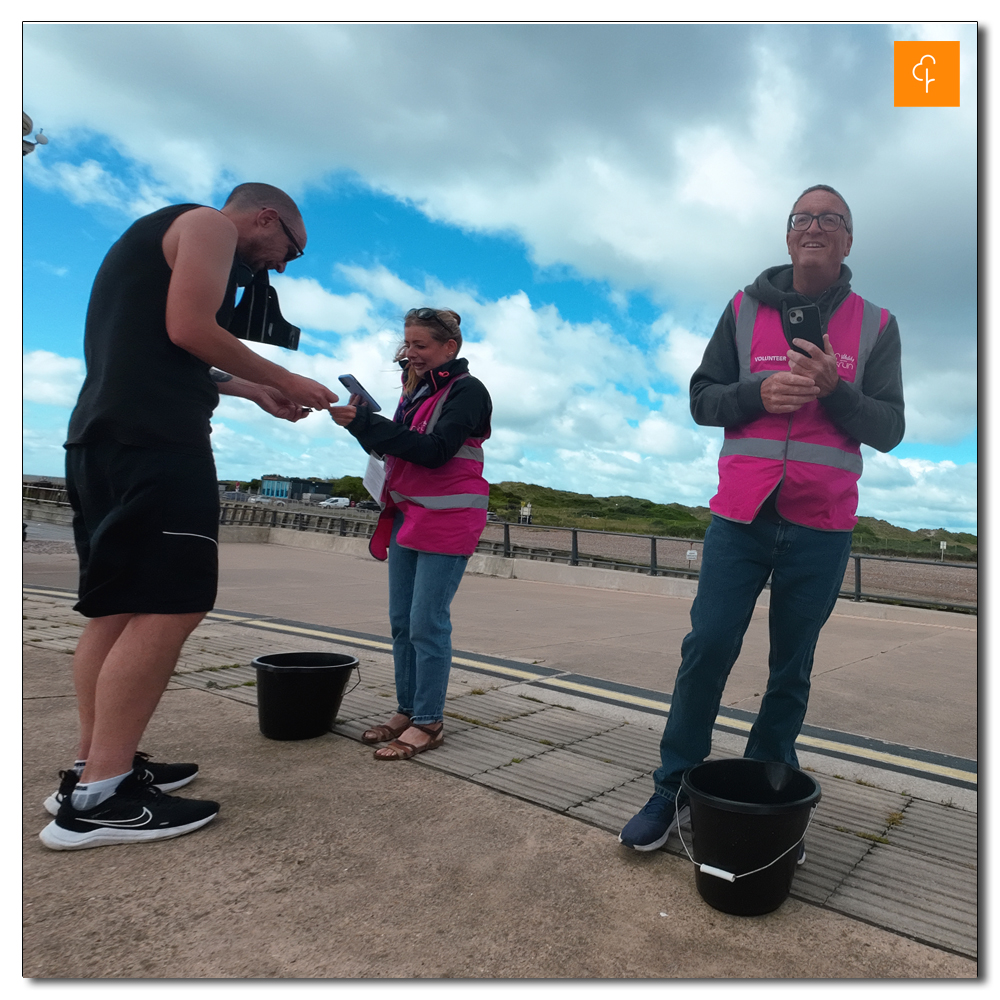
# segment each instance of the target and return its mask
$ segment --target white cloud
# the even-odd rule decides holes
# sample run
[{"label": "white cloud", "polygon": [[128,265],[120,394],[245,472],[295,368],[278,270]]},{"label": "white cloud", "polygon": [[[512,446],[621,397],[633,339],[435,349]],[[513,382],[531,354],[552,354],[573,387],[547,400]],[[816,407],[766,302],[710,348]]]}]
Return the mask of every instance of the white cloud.
[{"label": "white cloud", "polygon": [[890,454],[881,454],[864,447],[865,471],[859,486],[859,515],[873,516],[912,530],[937,527],[976,532],[977,519],[976,501],[978,472],[976,463],[960,465],[947,460],[938,462],[918,459],[899,459]]},{"label": "white cloud", "polygon": [[977,424],[977,398],[976,385],[967,372],[950,371],[946,369],[904,382],[906,440],[938,444],[947,444],[963,437],[974,431]]},{"label": "white cloud", "polygon": [[271,282],[279,294],[283,315],[295,317],[296,325],[315,330],[349,333],[370,325],[370,301],[365,295],[358,293],[342,296],[326,291],[315,278],[295,278],[284,275],[275,275]]},{"label": "white cloud", "polygon": [[686,393],[692,375],[700,363],[709,340],[708,336],[692,332],[682,326],[675,324],[672,316],[664,316],[651,326],[652,332],[663,337],[662,343],[654,355],[656,364],[660,371],[669,377],[678,389]]},{"label": "white cloud", "polygon": [[39,156],[26,158],[24,169],[28,179],[42,189],[59,191],[76,205],[96,204],[116,208],[131,217],[145,215],[170,203],[170,199],[164,192],[144,181],[131,186],[107,171],[97,161],[89,159],[79,164],[56,161],[50,165]]},{"label": "white cloud", "polygon": [[67,407],[74,406],[85,375],[83,359],[63,357],[45,350],[34,350],[23,355],[23,396],[26,401]]}]

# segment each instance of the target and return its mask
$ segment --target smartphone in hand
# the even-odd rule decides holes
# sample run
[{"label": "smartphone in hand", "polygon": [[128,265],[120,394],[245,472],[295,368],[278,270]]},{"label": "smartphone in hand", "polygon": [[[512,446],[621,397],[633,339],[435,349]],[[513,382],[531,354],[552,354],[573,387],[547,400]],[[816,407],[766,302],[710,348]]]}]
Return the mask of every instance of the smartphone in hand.
[{"label": "smartphone in hand", "polygon": [[784,313],[786,339],[791,349],[808,356],[808,352],[791,344],[794,338],[806,340],[825,351],[820,313],[817,305],[793,306]]},{"label": "smartphone in hand", "polygon": [[351,394],[360,396],[365,403],[373,412],[377,412],[381,410],[380,406],[372,396],[368,393],[357,379],[352,375],[346,374],[339,376],[339,380]]}]

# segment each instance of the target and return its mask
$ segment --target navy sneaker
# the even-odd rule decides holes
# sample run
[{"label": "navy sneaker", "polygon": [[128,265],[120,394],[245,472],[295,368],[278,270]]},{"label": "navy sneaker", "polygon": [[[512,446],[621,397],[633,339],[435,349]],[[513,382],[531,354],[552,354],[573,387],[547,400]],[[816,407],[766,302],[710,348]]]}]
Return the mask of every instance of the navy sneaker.
[{"label": "navy sneaker", "polygon": [[639,851],[653,851],[664,845],[679,821],[683,825],[689,822],[690,808],[686,805],[681,806],[678,812],[675,807],[675,800],[654,794],[637,814],[626,824],[618,838],[620,843]]},{"label": "navy sneaker", "polygon": [[[150,783],[163,792],[169,792],[184,786],[198,776],[199,766],[193,763],[161,763],[151,762],[150,755],[140,751],[136,753],[133,762],[133,769],[143,771],[149,776]],[[66,795],[67,782],[72,771],[60,771],[62,780],[59,789],[48,797],[44,803],[44,808],[53,816],[57,815],[61,804]],[[69,787],[71,792],[75,780]]]},{"label": "navy sneaker", "polygon": [[42,830],[39,836],[44,845],[53,850],[76,850],[115,844],[124,844],[173,838],[193,831],[207,824],[219,813],[219,804],[214,801],[185,799],[164,794],[149,782],[147,774],[138,769],[123,780],[113,795],[89,810],[77,810],[72,805],[72,790],[79,778],[73,771],[67,772],[72,778],[63,777],[66,794],[55,819]]}]

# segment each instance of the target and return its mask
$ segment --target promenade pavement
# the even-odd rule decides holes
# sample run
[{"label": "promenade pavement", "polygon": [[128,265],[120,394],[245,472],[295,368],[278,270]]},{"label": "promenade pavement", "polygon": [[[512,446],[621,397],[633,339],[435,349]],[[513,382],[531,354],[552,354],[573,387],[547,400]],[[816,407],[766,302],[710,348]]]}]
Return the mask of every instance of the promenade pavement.
[{"label": "promenade pavement", "polygon": [[[456,665],[449,690],[447,739],[443,748],[405,763],[378,763],[356,736],[393,709],[383,566],[360,556],[275,545],[224,544],[218,608],[193,635],[143,744],[160,759],[198,759],[202,774],[183,794],[220,800],[221,816],[201,832],[161,844],[53,854],[36,837],[47,818],[40,804],[71,755],[76,722],[68,660],[83,621],[71,611],[76,559],[69,553],[31,551],[25,553],[24,783],[25,975],[33,977],[272,978],[964,978],[976,976],[976,885],[975,702],[975,617],[871,606],[840,606],[821,640],[808,723],[834,750],[801,754],[823,787],[823,800],[808,837],[809,859],[796,875],[791,897],[772,915],[740,919],[709,908],[696,892],[692,867],[676,839],[651,856],[623,849],[614,834],[650,792],[664,697],[669,698],[690,599],[468,575],[454,604]],[[362,683],[346,696],[334,732],[315,740],[280,744],[263,738],[257,727],[252,656],[292,649],[337,649],[360,656]],[[752,713],[766,668],[766,611],[761,609],[726,693],[713,756],[740,753],[741,713]]]}]

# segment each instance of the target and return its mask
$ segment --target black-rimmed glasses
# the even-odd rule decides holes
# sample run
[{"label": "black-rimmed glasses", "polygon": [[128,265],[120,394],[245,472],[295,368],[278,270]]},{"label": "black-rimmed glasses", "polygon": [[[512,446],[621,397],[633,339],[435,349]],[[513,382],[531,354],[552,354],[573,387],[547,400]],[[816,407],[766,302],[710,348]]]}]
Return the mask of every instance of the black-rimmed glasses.
[{"label": "black-rimmed glasses", "polygon": [[850,233],[850,225],[847,219],[843,215],[836,213],[824,213],[817,215],[806,213],[792,213],[788,219],[788,230],[805,231],[809,229],[813,220],[817,220],[822,231],[829,232],[836,232],[842,224],[846,231]]},{"label": "black-rimmed glasses", "polygon": [[278,220],[284,233],[292,245],[292,249],[289,250],[284,259],[284,263],[288,263],[297,259],[304,255],[304,251],[299,246],[294,236],[282,219],[278,215]]}]

